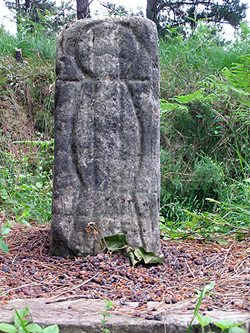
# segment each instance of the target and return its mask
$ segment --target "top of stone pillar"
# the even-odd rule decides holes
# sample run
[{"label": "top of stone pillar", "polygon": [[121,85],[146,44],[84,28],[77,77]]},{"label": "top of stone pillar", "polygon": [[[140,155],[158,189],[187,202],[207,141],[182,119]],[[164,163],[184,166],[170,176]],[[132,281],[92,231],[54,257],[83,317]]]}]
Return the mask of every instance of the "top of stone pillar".
[{"label": "top of stone pillar", "polygon": [[[117,18],[89,19],[79,20],[73,24],[67,25],[58,37],[56,67],[57,79],[65,81],[79,81],[89,78],[109,79],[140,80],[149,80],[151,77],[152,60],[158,68],[158,46],[157,29],[155,23],[149,19],[138,17],[121,17]],[[65,63],[65,53],[69,57]],[[131,50],[135,52],[128,52]]]}]

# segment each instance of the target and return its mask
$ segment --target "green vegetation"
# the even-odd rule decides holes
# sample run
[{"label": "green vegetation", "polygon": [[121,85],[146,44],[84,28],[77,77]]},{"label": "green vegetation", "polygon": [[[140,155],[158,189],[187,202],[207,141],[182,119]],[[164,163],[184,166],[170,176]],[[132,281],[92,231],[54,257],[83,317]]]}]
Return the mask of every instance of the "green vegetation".
[{"label": "green vegetation", "polygon": [[115,304],[110,301],[109,301],[105,299],[104,298],[105,304],[104,306],[105,310],[105,311],[100,313],[103,317],[102,321],[101,319],[102,329],[102,333],[109,333],[110,331],[109,329],[105,328],[106,323],[108,322],[106,318],[111,317],[113,316],[107,312],[111,309],[112,309],[112,308]]},{"label": "green vegetation", "polygon": [[215,284],[215,282],[212,282],[209,284],[204,283],[202,291],[196,290],[197,293],[199,297],[197,301],[193,316],[190,323],[188,328],[187,333],[189,333],[193,322],[196,316],[199,322],[202,327],[202,333],[204,333],[204,326],[209,325],[211,322],[211,318],[207,316],[202,317],[202,320],[200,317],[199,311],[203,298],[210,295],[211,294],[210,291],[211,290],[214,288]]},{"label": "green vegetation", "polygon": [[[45,33],[45,36],[54,34],[59,32],[65,24],[70,22],[74,20],[76,15],[72,1],[72,0],[67,1],[63,1],[60,6],[57,6],[55,1],[45,0],[19,0],[17,1],[5,0],[5,6],[10,9],[15,18],[18,33],[34,33],[37,29],[39,30],[43,29]],[[43,39],[46,41],[46,38]]]},{"label": "green vegetation", "polygon": [[[163,239],[177,239],[185,237],[201,237],[209,241],[215,240],[220,241],[222,236],[235,234],[239,240],[248,232],[250,209],[249,205],[250,191],[249,161],[250,67],[250,28],[244,23],[232,41],[225,41],[220,31],[213,25],[200,21],[195,29],[187,31],[181,35],[174,29],[168,29],[164,40],[159,40],[159,48],[161,71],[161,156],[162,183],[160,227]],[[0,211],[2,222],[0,241],[0,249],[7,251],[4,240],[14,222],[28,223],[46,223],[50,221],[51,209],[53,146],[53,119],[55,74],[54,67],[56,34],[46,28],[52,18],[48,15],[41,17],[43,24],[32,22],[36,29],[29,29],[30,23],[29,18],[25,18],[16,37],[7,33],[3,27],[0,28],[0,129],[1,133],[0,150]],[[16,48],[21,48],[24,62],[17,62],[14,57]]]},{"label": "green vegetation", "polygon": [[[193,316],[189,325],[187,332],[188,333],[190,332],[194,319],[197,318],[198,321],[201,326],[202,330],[202,333],[204,333],[205,332],[204,327],[210,324],[211,324],[211,317],[207,315],[203,316],[199,313],[199,310],[203,299],[208,296],[213,296],[211,292],[215,285],[215,282],[212,282],[208,284],[204,283],[202,291],[200,291],[196,289],[196,291],[199,297],[197,301]],[[246,323],[243,322],[239,323],[234,323],[233,320],[218,320],[218,321],[213,323],[213,324],[221,329],[221,333],[224,333],[226,329],[229,333],[244,333],[247,331],[246,330],[238,326],[240,326]]]},{"label": "green vegetation", "polygon": [[106,247],[109,252],[118,252],[127,253],[131,263],[133,266],[140,262],[144,262],[144,264],[156,264],[160,263],[164,261],[164,256],[162,255],[157,256],[155,253],[151,252],[147,252],[143,247],[135,248],[130,247],[127,242],[125,234],[121,233],[122,234],[118,234],[104,238],[103,241],[104,248]]},{"label": "green vegetation", "polygon": [[202,23],[186,40],[178,36],[170,38],[176,31],[170,31],[170,35],[166,42],[161,41],[160,52],[162,75],[161,95],[162,115],[161,119],[162,169],[161,222],[162,232],[166,232],[165,239],[191,236],[199,236],[209,240],[221,238],[221,236],[237,232],[240,238],[247,232],[249,216],[249,153],[248,149],[249,131],[249,75],[250,29],[244,23],[234,42],[224,42],[219,33],[209,26]]},{"label": "green vegetation", "polygon": [[[52,325],[45,328],[42,327],[37,324],[33,323],[33,321],[31,313],[28,307],[24,308],[25,309],[18,310],[13,306],[15,312],[14,321],[14,325],[5,323],[0,323],[0,331],[2,332],[15,333],[46,333],[58,333],[59,329],[57,325]],[[29,323],[30,321],[31,319],[31,323]]]},{"label": "green vegetation", "polygon": [[[42,27],[34,33],[25,32],[14,37],[9,34],[1,26],[0,31],[0,82],[1,86],[0,101],[0,130],[1,134],[0,145],[0,210],[2,223],[0,241],[0,248],[6,252],[8,251],[3,239],[9,232],[14,222],[20,222],[29,225],[29,223],[46,223],[50,221],[51,213],[52,179],[53,149],[53,124],[54,90],[55,75],[54,70],[55,44],[56,36],[44,39]],[[16,48],[21,48],[24,61],[19,63],[14,58]]]}]

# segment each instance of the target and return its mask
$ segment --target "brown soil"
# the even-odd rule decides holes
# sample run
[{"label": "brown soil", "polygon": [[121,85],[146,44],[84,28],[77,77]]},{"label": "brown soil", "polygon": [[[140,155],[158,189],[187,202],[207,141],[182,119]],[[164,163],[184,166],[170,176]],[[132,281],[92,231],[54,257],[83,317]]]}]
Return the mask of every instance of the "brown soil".
[{"label": "brown soil", "polygon": [[4,301],[19,298],[34,298],[43,297],[48,298],[48,302],[56,302],[64,300],[83,298],[91,299],[98,298],[112,300],[120,300],[121,305],[129,301],[139,301],[142,307],[147,301],[162,301],[166,303],[176,303],[183,304],[183,310],[193,310],[198,299],[195,289],[201,290],[204,283],[216,282],[212,295],[207,297],[203,300],[201,310],[225,309],[238,309],[250,311],[250,249],[248,241],[236,242],[228,240],[228,245],[222,246],[215,243],[209,244],[196,240],[174,241],[162,242],[162,252],[165,258],[164,263],[154,266],[144,266],[140,264],[135,267],[131,267],[128,257],[116,254],[111,256],[103,253],[93,257],[69,259],[65,259],[49,256],[49,226],[34,226],[28,229],[18,224],[6,239],[10,253],[5,255],[0,249],[0,301]]}]

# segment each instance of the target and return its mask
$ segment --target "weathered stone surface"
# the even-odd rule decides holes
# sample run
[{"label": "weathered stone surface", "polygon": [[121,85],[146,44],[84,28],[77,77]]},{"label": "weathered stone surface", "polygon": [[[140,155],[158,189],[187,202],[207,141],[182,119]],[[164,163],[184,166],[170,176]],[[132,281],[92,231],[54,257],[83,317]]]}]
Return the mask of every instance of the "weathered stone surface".
[{"label": "weathered stone surface", "polygon": [[100,238],[121,233],[125,233],[130,246],[143,247],[148,251],[158,253],[160,248],[159,233],[160,163],[159,79],[158,46],[156,25],[150,20],[135,17],[114,19],[80,20],[64,29],[58,38],[56,62],[55,129],[55,151],[51,238],[51,254],[59,256],[83,256],[100,252]]},{"label": "weathered stone surface", "polygon": [[[0,323],[13,323],[13,319],[15,314],[12,304],[19,310],[28,306],[32,315],[33,321],[41,326],[58,325],[60,329],[60,333],[98,333],[102,332],[101,320],[104,318],[99,313],[104,311],[104,301],[100,300],[79,300],[59,302],[50,304],[46,304],[47,299],[19,299],[11,301],[1,306],[1,310]],[[157,302],[148,302],[147,307],[143,310],[136,310],[139,304],[130,302],[126,305],[121,306],[117,300],[114,310],[110,311],[112,317],[107,318],[108,323],[104,326],[114,333],[166,333],[186,333],[190,322],[193,316],[193,311],[182,311],[183,304],[178,306],[174,305],[170,306]],[[248,312],[232,311],[225,311],[218,310],[214,311],[207,311],[203,314],[212,317],[212,323],[222,320],[232,319],[235,322],[246,322],[245,326],[246,332],[250,332],[249,328],[250,316]],[[162,314],[161,321],[155,320],[146,320],[147,312],[153,309],[157,310],[152,312],[154,314]],[[196,318],[189,333],[200,333],[202,330]],[[213,324],[205,327],[205,332],[220,332],[222,331]],[[136,312],[140,313],[140,317],[136,316]]]}]

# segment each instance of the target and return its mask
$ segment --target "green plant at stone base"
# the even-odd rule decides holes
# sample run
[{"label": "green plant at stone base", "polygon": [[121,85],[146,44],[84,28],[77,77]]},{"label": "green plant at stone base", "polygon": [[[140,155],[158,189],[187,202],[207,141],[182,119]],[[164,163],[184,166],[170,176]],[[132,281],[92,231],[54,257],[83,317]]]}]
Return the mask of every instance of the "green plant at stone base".
[{"label": "green plant at stone base", "polygon": [[[196,292],[199,296],[194,312],[193,316],[189,325],[187,333],[189,333],[193,322],[195,318],[196,317],[201,326],[202,330],[202,333],[206,332],[203,328],[211,323],[211,317],[206,315],[207,316],[202,316],[199,314],[199,310],[203,299],[204,298],[212,293],[210,292],[214,287],[216,282],[212,282],[208,284],[206,284],[207,280],[203,286],[202,292],[196,289]],[[244,324],[244,322],[239,323],[235,323],[231,320],[219,320],[218,322],[212,323],[217,327],[221,328],[221,333],[224,333],[226,329],[227,331],[228,329],[228,333],[243,333],[247,332],[242,328],[238,327]]]},{"label": "green plant at stone base", "polygon": [[113,252],[118,252],[125,251],[130,259],[131,263],[133,266],[142,261],[146,264],[155,264],[160,263],[164,261],[164,256],[162,255],[157,256],[154,252],[148,252],[142,247],[134,248],[128,245],[127,241],[126,240],[126,235],[122,233],[111,236],[105,237],[102,240],[103,244],[107,249],[109,251]]},{"label": "green plant at stone base", "polygon": [[196,316],[202,328],[202,333],[205,333],[204,327],[210,324],[211,322],[211,317],[207,316],[203,316],[203,317],[198,313],[197,312]]},{"label": "green plant at stone base", "polygon": [[102,333],[109,333],[110,331],[109,329],[105,328],[105,325],[107,322],[106,318],[108,317],[112,317],[112,315],[107,312],[115,305],[115,304],[110,301],[109,301],[105,299],[104,298],[105,303],[104,308],[105,306],[105,311],[103,312],[98,313],[103,316],[103,319],[101,320],[102,328]]},{"label": "green plant at stone base", "polygon": [[[244,324],[243,322],[241,323],[234,323],[233,320],[219,320],[218,322],[212,323],[216,326],[220,328],[221,328],[221,333],[224,333],[226,329],[227,331],[228,329],[228,333],[246,333],[245,329],[238,327]],[[196,315],[196,317],[202,328],[202,333],[205,333],[204,327],[210,324],[211,322],[211,317],[206,315],[202,317],[198,312]]]},{"label": "green plant at stone base", "polygon": [[[202,292],[196,289],[196,291],[199,296],[194,312],[193,316],[189,325],[187,333],[189,333],[193,322],[195,318],[199,311],[203,298],[209,295],[210,295],[210,290],[212,290],[214,288],[215,284],[215,282],[211,282],[211,283],[206,285],[206,282],[203,286]],[[204,321],[204,324],[207,321],[207,317]],[[203,328],[204,325],[201,327]]]},{"label": "green plant at stone base", "polygon": [[228,329],[228,332],[231,333],[246,333],[245,329],[238,327],[244,324],[244,322],[240,323],[234,323],[233,320],[219,320],[219,321],[214,323],[217,327],[221,328],[221,333],[225,333],[223,332]]},{"label": "green plant at stone base", "polygon": [[52,325],[45,328],[44,328],[37,324],[33,323],[34,322],[29,323],[30,321],[29,316],[33,322],[32,317],[32,316],[28,307],[25,308],[18,311],[14,306],[13,307],[15,311],[14,321],[14,325],[5,323],[0,323],[0,332],[15,333],[58,333],[59,329],[57,325]]}]

